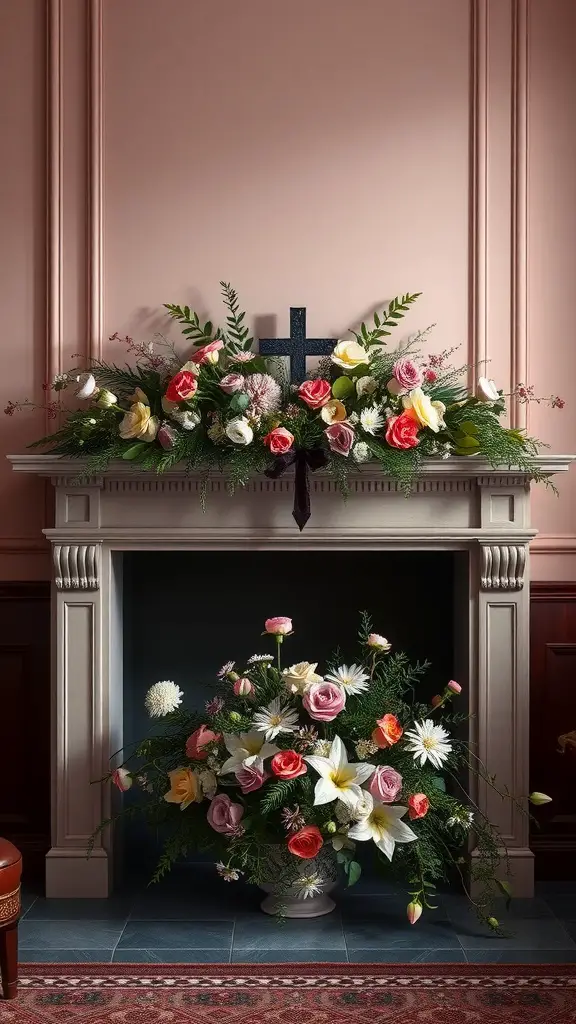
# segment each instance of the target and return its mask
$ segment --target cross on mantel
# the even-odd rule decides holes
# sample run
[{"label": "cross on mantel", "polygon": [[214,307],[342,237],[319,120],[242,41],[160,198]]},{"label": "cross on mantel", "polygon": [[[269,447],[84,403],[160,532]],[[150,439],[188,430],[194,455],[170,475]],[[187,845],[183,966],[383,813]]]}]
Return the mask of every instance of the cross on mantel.
[{"label": "cross on mantel", "polygon": [[290,307],[290,338],[284,339],[259,339],[259,352],[265,356],[288,356],[290,360],[290,382],[297,385],[306,379],[306,356],[330,355],[338,339],[306,339],[306,307]]}]

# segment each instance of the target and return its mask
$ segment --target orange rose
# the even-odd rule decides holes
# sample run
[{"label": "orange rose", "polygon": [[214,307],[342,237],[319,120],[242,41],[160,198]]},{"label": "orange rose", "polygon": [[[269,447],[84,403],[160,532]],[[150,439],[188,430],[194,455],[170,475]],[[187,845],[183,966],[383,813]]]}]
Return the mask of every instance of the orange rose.
[{"label": "orange rose", "polygon": [[290,853],[303,859],[312,859],[316,857],[323,844],[322,836],[317,826],[306,826],[292,836],[288,842],[288,848]]},{"label": "orange rose", "polygon": [[371,739],[381,750],[390,747],[399,741],[403,733],[403,729],[398,720],[393,714],[386,714],[379,720],[377,720],[377,727],[372,733]]},{"label": "orange rose", "polygon": [[429,799],[424,793],[418,793],[410,796],[408,800],[409,812],[409,818],[413,820],[424,817],[427,813],[429,808]]}]

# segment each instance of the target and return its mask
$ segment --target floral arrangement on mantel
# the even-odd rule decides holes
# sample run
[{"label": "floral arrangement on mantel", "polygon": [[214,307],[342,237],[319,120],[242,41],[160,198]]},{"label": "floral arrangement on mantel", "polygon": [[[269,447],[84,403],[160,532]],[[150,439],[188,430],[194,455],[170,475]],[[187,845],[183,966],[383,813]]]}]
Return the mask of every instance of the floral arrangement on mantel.
[{"label": "floral arrangement on mantel", "polygon": [[[59,430],[35,443],[58,455],[84,459],[87,474],[103,471],[112,460],[123,459],[160,473],[181,462],[191,471],[228,470],[232,487],[260,471],[277,478],[291,465],[295,465],[295,518],[301,529],[310,515],[307,471],[327,466],[345,493],[349,468],[376,459],[385,474],[398,480],[409,490],[425,458],[482,455],[493,465],[526,469],[535,480],[541,478],[530,459],[539,451],[538,441],[500,423],[507,398],[492,380],[480,375],[474,395],[462,383],[468,367],[452,367],[448,361],[454,349],[423,357],[420,346],[431,329],[422,330],[396,351],[386,352],[385,340],[417,299],[419,292],[394,298],[385,310],[338,342],[307,380],[289,382],[282,361],[257,354],[233,287],[220,282],[227,312],[225,328],[204,321],[187,306],[166,304],[167,313],[181,325],[187,341],[194,349],[186,359],[160,335],[156,347],[124,338],[136,365],[119,366],[109,362],[92,361],[87,368],[61,373],[46,387],[59,395],[43,407],[56,419],[63,411],[60,394],[71,387],[85,408],[67,413]],[[522,402],[538,401],[531,386],[520,384],[513,394]],[[10,402],[4,411],[9,415],[35,402]],[[554,407],[563,407],[564,401],[555,395],[547,399]]]},{"label": "floral arrangement on mantel", "polygon": [[[510,898],[510,885],[497,875],[505,843],[462,785],[463,768],[495,788],[495,782],[472,752],[469,742],[450,736],[449,728],[468,718],[449,709],[462,687],[452,679],[428,705],[414,695],[428,664],[411,664],[403,653],[392,653],[389,641],[373,632],[368,615],[362,615],[357,662],[342,665],[337,659],[320,675],[317,663],[302,662],[282,668],[280,650],[293,629],[290,617],[272,617],[265,622],[265,635],[276,642],[276,655],[253,654],[242,667],[230,661],[218,671],[219,689],[201,715],[180,709],[183,693],[174,681],[160,681],[151,687],[144,701],[152,720],[164,719],[166,730],[141,741],[134,754],[107,776],[124,792],[136,783],[145,793],[145,801],[126,806],[119,815],[142,815],[153,827],[166,826],[169,835],[154,878],[160,878],[178,858],[194,850],[215,850],[217,871],[227,883],[244,878],[269,892],[262,909],[302,917],[329,912],[335,905],[326,895],[337,883],[340,870],[352,886],[362,874],[356,851],[364,844],[374,843],[381,863],[409,889],[408,919],[412,925],[433,902],[436,883],[456,873],[482,919],[495,929],[500,927],[490,908],[495,889]],[[469,887],[465,880],[463,853],[472,830],[475,850]],[[531,793],[532,804],[549,802],[546,794]]]}]

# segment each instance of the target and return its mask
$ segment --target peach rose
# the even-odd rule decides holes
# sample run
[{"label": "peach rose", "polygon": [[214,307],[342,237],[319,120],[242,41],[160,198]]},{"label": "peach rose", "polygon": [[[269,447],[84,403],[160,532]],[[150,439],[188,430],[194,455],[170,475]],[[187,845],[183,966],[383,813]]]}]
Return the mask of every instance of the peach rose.
[{"label": "peach rose", "polygon": [[191,768],[179,768],[167,773],[171,784],[169,792],[164,795],[164,800],[168,802],[179,804],[182,811],[186,809],[192,802],[202,802],[203,795],[197,774]]},{"label": "peach rose", "polygon": [[400,449],[408,449],[417,446],[419,442],[418,438],[419,426],[418,421],[408,413],[405,412],[397,416],[390,416],[387,422],[387,427],[385,435],[386,442],[392,447]]},{"label": "peach rose", "polygon": [[285,454],[292,446],[294,442],[294,435],[284,427],[276,427],[263,438],[263,442],[268,446],[272,454],[277,455]]},{"label": "peach rose", "polygon": [[193,732],[186,742],[186,756],[193,760],[205,760],[207,757],[206,746],[216,743],[221,739],[220,734],[216,734],[207,726],[203,724]]},{"label": "peach rose", "polygon": [[292,836],[288,842],[288,850],[294,855],[303,859],[314,859],[323,845],[323,839],[319,829],[314,824],[303,828]]},{"label": "peach rose", "polygon": [[318,409],[325,405],[328,401],[331,395],[331,386],[328,381],[321,379],[304,381],[300,386],[298,390],[299,397],[312,409]]},{"label": "peach rose", "polygon": [[393,714],[386,714],[379,720],[377,720],[377,727],[373,732],[371,737],[373,742],[381,749],[390,747],[400,740],[403,733],[403,729],[398,720]]}]

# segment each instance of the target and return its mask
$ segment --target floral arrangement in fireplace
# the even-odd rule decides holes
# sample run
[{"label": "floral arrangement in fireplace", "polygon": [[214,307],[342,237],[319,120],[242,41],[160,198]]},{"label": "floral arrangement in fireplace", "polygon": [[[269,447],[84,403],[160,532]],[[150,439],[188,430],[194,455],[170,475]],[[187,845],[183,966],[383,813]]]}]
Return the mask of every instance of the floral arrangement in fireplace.
[{"label": "floral arrangement in fireplace", "polygon": [[[388,640],[373,631],[368,615],[362,614],[357,660],[346,664],[336,660],[320,673],[318,663],[301,662],[282,667],[281,652],[293,630],[291,618],[276,616],[265,621],[265,636],[275,643],[276,654],[254,653],[243,666],[228,661],[218,672],[218,688],[202,714],[182,710],[182,689],[173,681],[159,681],[147,691],[146,706],[151,718],[166,728],[141,742],[132,757],[107,775],[123,793],[134,785],[143,789],[142,799],[123,808],[120,815],[143,815],[153,826],[164,825],[169,833],[154,879],[160,878],[178,858],[195,850],[215,850],[217,871],[227,883],[243,879],[264,886],[273,878],[276,892],[286,899],[313,898],[332,886],[339,870],[351,886],[360,878],[359,850],[371,843],[386,871],[408,887],[407,919],[414,925],[425,908],[432,907],[437,882],[456,873],[482,919],[495,929],[499,927],[490,907],[495,888],[510,897],[510,885],[498,875],[507,871],[504,843],[460,781],[464,769],[496,786],[473,753],[470,743],[451,734],[451,729],[469,717],[451,709],[462,688],[454,679],[428,704],[418,698],[416,689],[429,664],[411,664],[403,653],[394,653]],[[463,855],[472,833],[476,855],[472,862],[470,886],[465,880]],[[543,793],[530,796],[534,804],[549,800]]]},{"label": "floral arrangement in fireplace", "polygon": [[[245,483],[253,473],[262,472],[276,478],[293,464],[296,473],[294,515],[301,529],[310,516],[307,471],[327,467],[344,492],[350,468],[375,459],[387,475],[400,480],[408,491],[426,458],[483,455],[492,465],[520,467],[540,478],[530,459],[539,451],[539,442],[501,423],[507,398],[492,380],[480,375],[474,395],[462,384],[467,367],[452,367],[448,361],[454,350],[423,356],[422,345],[431,328],[421,331],[396,350],[387,351],[384,342],[420,295],[408,293],[393,299],[386,309],[336,343],[305,380],[289,381],[282,361],[256,352],[234,289],[228,283],[220,282],[227,314],[224,328],[205,320],[187,306],[166,304],[167,314],[180,324],[190,350],[182,356],[161,336],[155,346],[123,339],[136,360],[133,366],[97,361],[59,375],[45,386],[57,395],[44,407],[54,419],[65,416],[56,432],[37,442],[55,454],[85,460],[87,473],[102,472],[113,460],[124,460],[161,473],[180,463],[194,471],[227,470],[232,486]],[[83,407],[73,411],[63,409],[62,393],[70,388]],[[513,394],[522,402],[538,401],[531,387],[521,383]],[[4,411],[10,415],[34,402],[10,402]],[[555,396],[545,400],[562,408],[564,401]]]}]

